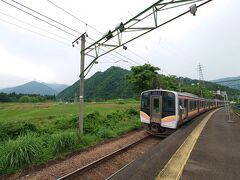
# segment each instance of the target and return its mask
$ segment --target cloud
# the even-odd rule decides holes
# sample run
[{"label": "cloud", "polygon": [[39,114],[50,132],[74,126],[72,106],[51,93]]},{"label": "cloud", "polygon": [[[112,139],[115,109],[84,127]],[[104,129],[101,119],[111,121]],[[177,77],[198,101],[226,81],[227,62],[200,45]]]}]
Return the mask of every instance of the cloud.
[{"label": "cloud", "polygon": [[48,67],[43,65],[39,63],[34,62],[30,59],[25,59],[18,57],[15,56],[10,52],[2,46],[0,46],[0,72],[2,74],[6,74],[19,77],[19,78],[24,79],[37,79],[43,81],[50,81],[54,79],[55,77],[54,73]]}]

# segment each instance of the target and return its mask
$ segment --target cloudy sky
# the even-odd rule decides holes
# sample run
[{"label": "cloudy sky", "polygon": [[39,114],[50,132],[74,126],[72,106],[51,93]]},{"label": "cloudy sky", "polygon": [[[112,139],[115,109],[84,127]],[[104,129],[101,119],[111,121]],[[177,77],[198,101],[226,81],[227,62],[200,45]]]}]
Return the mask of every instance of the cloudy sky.
[{"label": "cloudy sky", "polygon": [[[213,0],[213,1],[198,9],[196,17],[188,14],[183,17],[148,34],[127,45],[128,50],[119,49],[117,52],[128,58],[127,59],[121,56],[121,60],[115,56],[107,55],[98,59],[99,63],[93,67],[88,75],[88,78],[97,71],[103,71],[112,66],[119,66],[128,69],[134,64],[133,61],[143,64],[148,61],[153,65],[162,68],[162,73],[193,78],[198,78],[198,73],[196,68],[199,63],[204,66],[204,79],[209,80],[240,75],[240,34],[240,14],[239,10],[240,4],[239,0]],[[62,83],[70,85],[78,79],[79,73],[79,47],[72,48],[71,43],[76,38],[67,33],[55,28],[8,5],[1,0],[0,3],[0,88],[18,85],[29,81],[36,80],[51,83]],[[107,0],[95,1],[97,0],[50,0],[74,15],[80,19],[78,20],[70,16],[57,8],[47,0],[18,0],[14,1],[8,0],[4,1],[24,10],[24,8],[15,3],[19,2],[63,24],[82,33],[87,30],[88,34],[96,40],[103,36],[98,32],[104,33],[115,27],[120,22],[124,22],[154,3],[157,0],[123,0],[119,1]],[[64,28],[63,29],[76,36],[81,35]],[[86,64],[89,63],[91,59],[87,57]],[[182,10],[187,10],[189,6],[185,6]],[[91,43],[90,39],[86,40]],[[28,12],[34,13],[25,9]]]}]

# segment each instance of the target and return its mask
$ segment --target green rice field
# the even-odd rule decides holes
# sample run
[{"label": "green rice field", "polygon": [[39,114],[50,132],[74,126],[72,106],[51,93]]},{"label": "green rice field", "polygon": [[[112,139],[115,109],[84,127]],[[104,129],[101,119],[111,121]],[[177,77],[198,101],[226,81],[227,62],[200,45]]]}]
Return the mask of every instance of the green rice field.
[{"label": "green rice field", "polygon": [[19,172],[33,165],[42,164],[54,159],[63,158],[66,154],[83,149],[108,139],[117,137],[125,133],[143,127],[139,120],[139,102],[131,100],[125,101],[121,100],[117,101],[90,103],[85,103],[84,108],[84,134],[80,135],[78,130],[79,104],[67,103],[69,104],[52,102],[50,103],[0,103],[0,175],[10,174],[12,173]]}]

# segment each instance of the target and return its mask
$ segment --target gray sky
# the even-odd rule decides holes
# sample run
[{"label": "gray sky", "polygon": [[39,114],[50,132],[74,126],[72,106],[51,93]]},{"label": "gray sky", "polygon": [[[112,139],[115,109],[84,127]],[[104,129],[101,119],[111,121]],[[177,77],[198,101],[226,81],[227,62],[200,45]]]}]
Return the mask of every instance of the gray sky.
[{"label": "gray sky", "polygon": [[[143,58],[148,60],[152,64],[159,67],[166,73],[193,78],[198,78],[198,73],[195,69],[200,62],[204,67],[204,79],[209,80],[240,75],[239,66],[240,68],[240,38],[239,34],[240,30],[240,16],[239,12],[240,2],[237,0],[213,0],[212,2],[198,9],[196,17],[189,14],[147,35],[142,37],[127,45],[128,49],[138,54],[142,59],[128,51],[118,50],[118,52],[141,64],[147,63]],[[78,79],[79,73],[79,47],[75,48],[71,47],[71,43],[75,38],[69,35],[47,25],[7,5],[0,1],[0,88],[18,85],[32,80],[36,80],[51,83],[59,83],[72,84]],[[86,1],[68,0],[53,0],[51,1],[63,7],[70,12],[98,30],[104,33],[110,29],[114,29],[117,24],[122,21],[124,22],[155,2],[154,0],[133,0],[129,1],[125,0],[118,1],[106,0],[97,1],[91,0]],[[16,0],[46,15],[82,32],[86,31],[86,26],[82,23],[64,13],[52,5],[46,0]],[[120,60],[110,55],[98,59],[100,63],[94,66],[88,76],[89,77],[97,71],[103,71],[113,65],[125,68],[130,69],[131,64],[121,61],[117,63],[112,63]],[[7,21],[58,40],[53,40],[19,28],[2,21]],[[88,35],[97,39],[103,36],[89,27],[87,29]],[[41,28],[41,29],[33,27],[8,17],[5,14],[9,15]],[[58,36],[41,31],[42,28]],[[86,63],[90,62],[90,58],[86,58]],[[13,4],[11,0],[5,0]],[[187,11],[188,6],[184,7]],[[64,39],[57,37],[62,36]]]}]

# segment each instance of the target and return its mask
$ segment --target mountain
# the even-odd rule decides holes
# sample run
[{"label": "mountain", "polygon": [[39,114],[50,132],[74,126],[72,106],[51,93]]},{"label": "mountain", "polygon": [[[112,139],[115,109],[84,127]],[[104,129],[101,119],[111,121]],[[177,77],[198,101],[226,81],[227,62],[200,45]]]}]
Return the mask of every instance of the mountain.
[{"label": "mountain", "polygon": [[0,92],[9,93],[15,92],[17,94],[32,94],[49,95],[56,95],[58,92],[52,88],[47,85],[46,84],[34,81],[32,81],[25,84],[14,87],[2,89],[1,88]]},{"label": "mountain", "polygon": [[62,91],[68,87],[68,85],[64,84],[50,83],[44,83],[43,81],[43,85],[44,84],[56,91],[58,93]]},{"label": "mountain", "polygon": [[[113,66],[103,72],[98,72],[88,79],[85,80],[84,91],[85,99],[86,101],[91,100],[100,100],[113,99],[122,98],[120,99],[129,98],[133,98],[137,96],[133,92],[129,84],[127,83],[126,76],[132,72],[125,69],[118,67]],[[168,89],[179,91],[179,81],[182,85],[181,89],[186,92],[190,92],[194,94],[200,93],[199,88],[196,88],[199,83],[199,80],[195,80],[188,78],[178,77],[180,78],[174,77],[173,81],[170,77],[163,76],[161,80],[162,84],[170,84],[171,86],[168,87]],[[211,91],[215,91],[219,90],[228,92],[229,97],[240,96],[240,91],[235,89],[230,88],[222,85],[211,82],[204,81],[205,90],[208,94],[212,94]],[[77,81],[71,86],[70,86],[58,94],[57,98],[62,100],[73,101],[75,98],[75,93],[77,98],[79,97],[79,81]],[[176,83],[171,85],[171,80]]]},{"label": "mountain", "polygon": [[[209,90],[210,91],[215,91],[219,90],[222,91],[226,91],[229,97],[240,96],[240,93],[239,89],[234,88],[217,83],[212,82],[214,81],[209,82],[211,81],[204,81],[204,84],[205,88]],[[196,80],[194,80],[189,78],[184,78],[182,77],[177,79],[179,80],[177,81],[181,82],[186,85],[199,84],[199,80],[194,79]]]},{"label": "mountain", "polygon": [[[127,75],[131,72],[123,68],[113,66],[103,72],[98,72],[96,73],[88,79],[85,80],[84,88],[85,100],[91,100],[89,99],[100,100],[108,99],[125,98],[131,98],[134,96],[133,92],[127,83],[126,78]],[[58,94],[57,98],[64,100],[74,100],[76,91],[77,93],[77,98],[79,95],[79,79],[78,81]]]},{"label": "mountain", "polygon": [[240,91],[240,76],[236,77],[230,77],[214,80],[210,82],[212,82],[226,86],[231,87],[229,88],[239,89]]}]

